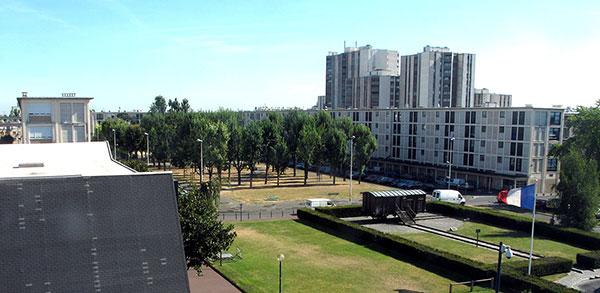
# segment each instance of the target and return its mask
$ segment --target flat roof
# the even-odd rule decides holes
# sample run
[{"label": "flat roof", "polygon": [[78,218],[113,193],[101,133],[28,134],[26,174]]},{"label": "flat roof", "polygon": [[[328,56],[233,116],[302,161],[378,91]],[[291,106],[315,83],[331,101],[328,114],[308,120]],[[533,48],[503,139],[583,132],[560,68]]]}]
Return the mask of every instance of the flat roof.
[{"label": "flat roof", "polygon": [[112,158],[108,142],[83,142],[81,143],[58,143],[36,144],[6,144],[0,145],[0,179],[32,177],[78,176],[123,175],[132,174],[136,172]]}]

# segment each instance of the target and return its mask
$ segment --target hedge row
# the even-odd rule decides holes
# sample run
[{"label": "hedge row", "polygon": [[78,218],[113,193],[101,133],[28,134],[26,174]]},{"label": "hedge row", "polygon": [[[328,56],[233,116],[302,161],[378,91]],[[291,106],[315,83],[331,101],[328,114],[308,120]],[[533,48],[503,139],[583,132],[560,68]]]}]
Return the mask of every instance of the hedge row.
[{"label": "hedge row", "polygon": [[[558,257],[544,257],[532,261],[532,275],[537,276],[544,276],[562,273],[566,273],[570,271],[573,265],[573,261],[569,259]],[[522,273],[523,274],[527,274],[528,268],[528,260],[521,260],[519,261],[515,261],[507,262],[504,267],[508,268],[513,271]]]},{"label": "hedge row", "polygon": [[318,211],[332,216],[333,216],[337,218],[356,217],[358,217],[362,215],[362,206],[358,205],[350,205],[348,206],[323,207],[314,208]]},{"label": "hedge row", "polygon": [[600,251],[596,250],[597,251],[592,251],[584,253],[579,253],[576,257],[577,263],[580,267],[588,269],[593,269],[600,268]]},{"label": "hedge row", "polygon": [[[474,279],[496,276],[494,270],[485,264],[427,246],[395,235],[391,235],[353,223],[345,221],[317,210],[299,209],[297,213],[298,218],[302,221],[328,228],[329,231],[337,236],[362,244],[376,244],[384,250],[383,252],[391,256],[418,264],[424,263],[462,274]],[[517,290],[531,290],[535,292],[577,292],[561,285],[536,277],[524,276],[518,271],[508,268],[502,277],[502,283],[507,287]]]},{"label": "hedge row", "polygon": [[[428,202],[426,206],[429,212],[441,214],[452,217],[463,218],[468,218],[474,221],[486,223],[510,229],[526,232],[531,232],[531,218],[518,215],[512,215],[502,211],[464,206],[442,202]],[[535,227],[535,231],[536,235],[545,237],[553,240],[570,244],[579,247],[592,250],[596,250],[600,249],[600,234],[585,231],[578,229],[561,227],[543,222],[536,222]]]}]

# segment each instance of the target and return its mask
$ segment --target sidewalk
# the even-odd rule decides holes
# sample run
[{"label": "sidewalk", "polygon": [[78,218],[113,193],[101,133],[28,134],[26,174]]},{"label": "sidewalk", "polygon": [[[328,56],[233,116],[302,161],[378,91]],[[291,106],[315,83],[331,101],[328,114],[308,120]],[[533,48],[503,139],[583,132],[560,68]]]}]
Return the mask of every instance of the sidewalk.
[{"label": "sidewalk", "polygon": [[240,292],[239,290],[222,277],[216,272],[211,268],[207,266],[202,266],[202,275],[200,276],[192,269],[188,271],[188,276],[190,288],[190,293],[236,293]]}]

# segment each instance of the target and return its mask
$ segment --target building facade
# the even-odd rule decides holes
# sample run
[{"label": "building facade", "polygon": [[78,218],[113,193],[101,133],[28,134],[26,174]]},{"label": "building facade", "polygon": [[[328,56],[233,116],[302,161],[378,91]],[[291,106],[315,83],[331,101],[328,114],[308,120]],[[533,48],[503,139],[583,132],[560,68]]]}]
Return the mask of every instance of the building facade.
[{"label": "building facade", "polygon": [[75,93],[68,93],[64,94],[60,97],[28,97],[27,92],[23,92],[21,97],[17,98],[22,117],[22,134],[24,143],[54,143],[77,142],[89,142],[91,139],[91,121],[89,107],[89,102],[94,98],[88,97],[77,97]]},{"label": "building facade", "polygon": [[[369,167],[371,171],[392,175],[413,177],[429,182],[448,176],[448,164],[452,165],[452,178],[462,178],[480,190],[497,190],[509,187],[518,187],[538,181],[537,192],[543,194],[554,193],[554,187],[558,182],[559,168],[557,158],[549,157],[548,152],[554,144],[562,143],[564,122],[564,108],[501,108],[434,108],[412,109],[329,110],[334,118],[348,117],[355,123],[364,124],[370,128],[377,141],[378,147],[374,154]],[[243,112],[244,119],[257,120],[267,118],[267,112]]]},{"label": "building facade", "polygon": [[491,93],[486,87],[482,89],[475,89],[474,98],[474,107],[512,107],[512,95],[504,94]]},{"label": "building facade", "polygon": [[389,50],[374,49],[369,45],[359,47],[346,47],[343,53],[338,54],[332,51],[326,58],[326,76],[325,103],[327,108],[334,109],[361,108],[387,108],[394,107],[398,102],[399,95],[395,94],[398,80],[399,68],[399,55],[397,51]]},{"label": "building facade", "polygon": [[401,57],[400,76],[400,101],[401,107],[410,108],[451,107],[473,107],[474,97],[475,54],[459,53],[453,53],[446,47],[436,47],[426,46],[421,53]]}]

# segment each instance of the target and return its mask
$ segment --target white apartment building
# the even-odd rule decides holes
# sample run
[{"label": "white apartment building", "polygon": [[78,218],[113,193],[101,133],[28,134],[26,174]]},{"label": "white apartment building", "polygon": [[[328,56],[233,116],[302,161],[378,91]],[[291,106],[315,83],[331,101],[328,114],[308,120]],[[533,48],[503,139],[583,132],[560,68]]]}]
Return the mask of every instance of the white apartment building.
[{"label": "white apartment building", "polygon": [[484,88],[482,89],[475,89],[474,100],[474,107],[512,107],[512,95],[492,93],[488,88]]},{"label": "white apartment building", "polygon": [[[427,181],[431,181],[448,175],[448,161],[452,166],[452,177],[464,179],[477,188],[484,190],[496,190],[507,187],[521,186],[538,181],[537,192],[543,194],[553,193],[559,174],[558,160],[547,155],[553,144],[561,143],[563,138],[564,108],[543,108],[524,107],[520,108],[445,108],[399,109],[343,110],[328,110],[334,118],[349,117],[355,123],[361,123],[369,126],[377,140],[378,148],[373,155],[369,170],[389,175],[408,176]],[[267,112],[263,111],[242,112],[246,120],[257,120],[267,118]]]},{"label": "white apartment building", "polygon": [[423,52],[411,55],[401,56],[400,77],[400,99],[401,107],[410,108],[451,107],[473,107],[474,93],[475,54],[459,53],[453,53],[446,47],[437,47],[425,46]]},{"label": "white apartment building", "polygon": [[399,55],[397,51],[389,50],[374,49],[369,45],[359,47],[345,47],[344,53],[330,52],[326,59],[326,88],[325,95],[327,108],[333,109],[362,108],[384,108],[397,107],[399,96]]},{"label": "white apartment building", "polygon": [[77,97],[75,93],[65,93],[60,97],[29,97],[27,92],[23,92],[21,97],[17,98],[18,103],[21,110],[22,120],[22,129],[23,143],[53,143],[76,142],[89,142],[91,139],[91,131],[92,131],[89,107],[89,102],[94,98],[90,97]]}]

